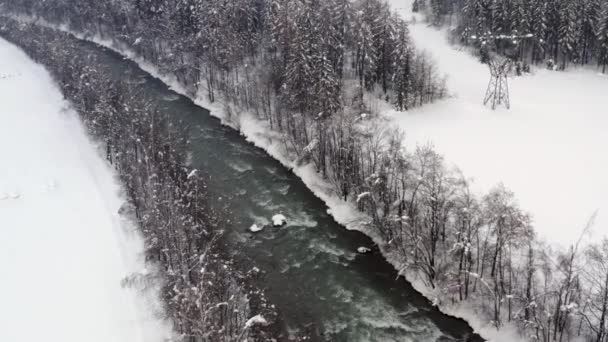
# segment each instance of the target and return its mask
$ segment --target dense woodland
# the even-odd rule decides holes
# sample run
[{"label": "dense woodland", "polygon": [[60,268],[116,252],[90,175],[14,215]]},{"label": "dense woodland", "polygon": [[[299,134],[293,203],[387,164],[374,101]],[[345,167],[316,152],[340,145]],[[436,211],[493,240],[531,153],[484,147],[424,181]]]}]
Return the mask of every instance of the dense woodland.
[{"label": "dense woodland", "polygon": [[363,97],[370,95],[384,100],[401,110],[431,102],[447,95],[443,80],[428,56],[415,50],[409,41],[407,25],[381,0],[333,0],[329,1],[269,0],[206,1],[194,0],[167,1],[163,0],[107,1],[58,0],[48,1],[2,1],[5,11],[43,17],[48,22],[66,24],[75,31],[97,34],[128,46],[159,68],[159,72],[173,74],[193,95],[203,93],[211,101],[222,101],[228,112],[249,111],[268,121],[272,128],[282,133],[288,146],[304,160],[312,159],[321,173],[335,182],[346,199],[365,181],[358,142],[362,137],[354,128],[358,121],[373,114]]},{"label": "dense woodland", "polygon": [[[574,243],[568,250],[553,250],[535,237],[532,218],[519,208],[514,194],[500,185],[482,197],[473,194],[464,176],[446,167],[442,157],[428,146],[409,151],[403,147],[404,134],[374,119],[376,101],[386,101],[400,109],[423,104],[444,96],[446,91],[432,63],[409,43],[407,25],[393,15],[383,2],[375,0],[294,1],[290,0],[174,1],[43,1],[3,1],[5,10],[42,18],[51,23],[67,23],[72,30],[101,35],[135,51],[165,74],[172,74],[195,96],[204,96],[211,101],[219,101],[232,113],[247,111],[268,122],[270,127],[281,134],[287,153],[293,153],[300,162],[312,162],[337,195],[354,203],[371,218],[365,225],[383,240],[383,249],[403,263],[402,272],[420,278],[439,293],[443,301],[468,301],[498,329],[508,324],[516,325],[522,335],[538,341],[608,341],[608,240],[589,245]],[[438,23],[445,22],[450,15],[460,13],[463,3],[436,1],[432,5]],[[541,59],[553,58],[548,49]]]},{"label": "dense woodland", "polygon": [[439,25],[449,25],[454,28],[453,33],[459,42],[472,45],[478,48],[490,49],[527,63],[546,63],[550,67],[565,68],[571,64],[581,65],[596,64],[606,73],[608,62],[608,1],[604,0],[417,0],[414,5],[416,10],[427,13],[432,23]]},{"label": "dense woodland", "polygon": [[128,80],[117,82],[108,78],[109,71],[81,48],[74,37],[60,32],[31,25],[23,25],[3,17],[0,34],[25,50],[31,58],[47,67],[55,78],[62,92],[77,112],[89,133],[102,144],[107,160],[117,171],[127,194],[128,203],[121,208],[121,213],[137,222],[145,239],[146,259],[154,266],[160,266],[158,272],[130,275],[122,281],[124,286],[132,286],[142,290],[159,283],[163,284],[162,291],[167,317],[173,321],[175,330],[183,341],[242,341],[244,337],[254,336],[261,340],[272,331],[256,326],[247,326],[247,321],[253,314],[252,305],[270,320],[276,314],[264,308],[265,297],[250,284],[247,274],[240,271],[221,249],[220,235],[215,214],[207,204],[205,177],[199,172],[191,174],[186,165],[187,142],[179,130],[179,123],[165,116],[153,107]]}]

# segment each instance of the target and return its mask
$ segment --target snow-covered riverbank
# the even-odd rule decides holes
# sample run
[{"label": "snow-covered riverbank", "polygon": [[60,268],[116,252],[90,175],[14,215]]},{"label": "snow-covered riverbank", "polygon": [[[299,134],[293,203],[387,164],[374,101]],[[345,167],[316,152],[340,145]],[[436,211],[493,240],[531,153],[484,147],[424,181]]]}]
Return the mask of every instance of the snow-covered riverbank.
[{"label": "snow-covered riverbank", "polygon": [[68,342],[75,341],[113,341],[146,342],[163,341],[170,333],[170,327],[155,317],[154,312],[160,309],[152,293],[149,297],[121,287],[121,280],[132,272],[142,272],[144,267],[141,253],[143,246],[133,227],[117,214],[123,202],[118,184],[113,173],[86,135],[76,115],[67,106],[46,70],[34,63],[19,49],[0,39],[0,117],[0,268],[4,271],[0,288],[0,323],[0,340],[13,342],[39,340]]}]

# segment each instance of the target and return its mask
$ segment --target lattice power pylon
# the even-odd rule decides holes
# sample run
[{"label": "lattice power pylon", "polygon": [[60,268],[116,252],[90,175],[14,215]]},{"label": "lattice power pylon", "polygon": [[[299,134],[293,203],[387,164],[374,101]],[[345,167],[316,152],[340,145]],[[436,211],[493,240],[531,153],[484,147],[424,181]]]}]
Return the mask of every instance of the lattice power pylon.
[{"label": "lattice power pylon", "polygon": [[491,102],[493,111],[498,105],[503,104],[510,110],[510,102],[508,82],[507,76],[511,66],[510,60],[500,61],[492,60],[488,63],[490,70],[491,76],[484,100],[484,106]]}]

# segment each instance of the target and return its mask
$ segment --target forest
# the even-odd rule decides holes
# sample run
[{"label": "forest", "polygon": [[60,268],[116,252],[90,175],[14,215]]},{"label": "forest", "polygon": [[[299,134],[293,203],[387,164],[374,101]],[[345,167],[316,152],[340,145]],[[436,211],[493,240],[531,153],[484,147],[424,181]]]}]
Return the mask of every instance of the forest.
[{"label": "forest", "polygon": [[564,69],[571,65],[598,65],[605,74],[608,63],[608,2],[603,0],[429,0],[416,0],[414,4],[416,10],[426,14],[432,23],[439,26],[450,25],[453,38],[460,43],[470,45],[481,50],[494,51],[527,64],[539,64],[544,63],[551,68]]},{"label": "forest", "polygon": [[260,311],[268,321],[277,313],[262,305],[266,300],[263,292],[255,288],[251,280],[252,274],[241,270],[223,249],[217,214],[208,206],[205,175],[201,172],[191,173],[186,164],[187,142],[179,132],[179,122],[160,113],[142,96],[136,86],[125,80],[120,82],[112,81],[108,76],[109,70],[80,48],[76,38],[61,32],[32,25],[24,25],[3,17],[2,35],[25,50],[31,58],[45,65],[54,76],[62,92],[79,115],[89,133],[103,144],[105,158],[117,171],[126,190],[128,201],[121,209],[121,214],[137,222],[145,241],[145,256],[150,265],[157,266],[158,272],[129,274],[123,281],[122,285],[142,290],[159,282],[163,284],[162,293],[166,314],[174,323],[174,330],[186,341],[240,341],[243,337],[252,336],[261,339],[274,333],[271,326],[251,326],[247,322],[253,311]]},{"label": "forest", "polygon": [[[519,207],[514,194],[500,184],[483,196],[474,195],[465,176],[447,167],[442,157],[428,145],[409,151],[404,148],[404,133],[374,119],[379,113],[370,99],[384,101],[401,110],[436,101],[448,95],[442,77],[429,56],[416,50],[408,38],[407,22],[393,15],[386,4],[377,0],[297,0],[170,1],[158,0],[112,1],[2,1],[4,10],[56,24],[66,24],[72,31],[101,35],[136,52],[164,73],[173,75],[195,96],[222,103],[228,113],[251,112],[281,134],[286,150],[302,163],[311,162],[340,198],[352,202],[370,218],[366,225],[382,238],[383,250],[399,259],[402,273],[420,279],[439,294],[444,302],[468,302],[497,329],[514,324],[522,336],[539,341],[608,341],[608,240],[588,246],[575,242],[567,250],[554,250],[536,238],[531,217]],[[552,24],[546,24],[536,46],[522,38],[518,58],[533,64],[551,59],[562,63],[603,63],[601,35],[581,32],[584,14],[574,4],[585,6],[595,1],[526,1],[529,6],[540,4]],[[498,21],[487,0],[415,2],[419,11],[428,10],[437,25],[446,24],[454,15],[462,42],[483,45],[483,36],[514,35],[516,28],[499,25],[520,22],[508,16]],[[114,91],[91,103],[83,92],[111,87],[87,86],[85,78],[76,75],[86,71],[89,63],[64,63],[74,55],[55,50],[57,61],[47,61],[64,87],[68,98],[88,111],[88,125],[108,130],[106,120],[126,120],[123,107],[111,107],[115,97],[129,101],[124,91]],[[163,147],[162,132],[167,131],[167,139],[177,139],[168,146],[183,145],[163,120],[143,113],[146,126],[158,127],[154,134],[143,128],[138,138],[136,124],[131,122],[116,123],[121,137],[134,137],[128,144],[117,143],[111,129],[105,133],[109,157],[125,147],[118,160],[112,160],[120,170],[134,167],[127,159],[155,156]],[[205,186],[187,178],[180,164],[184,155],[176,146],[176,152],[163,151],[159,169],[139,170],[186,189],[158,193],[191,201],[181,195],[203,190]],[[170,206],[171,197],[160,212],[184,210],[184,214],[157,219],[186,218],[175,223],[178,227],[193,224],[202,229],[213,220],[190,213],[191,207]],[[208,235],[177,227],[175,233],[159,232],[175,248],[193,248],[189,241]],[[8,38],[27,48],[36,59],[52,58],[36,51],[38,44],[12,28]],[[149,198],[151,189],[135,175],[124,180],[130,191],[143,192],[138,198]],[[169,270],[181,269],[180,257],[168,258],[158,251],[156,259],[172,263]],[[107,106],[117,114],[93,120],[95,108]],[[566,32],[556,27],[569,22],[576,37],[564,44]],[[525,2],[493,1],[491,6],[506,9]],[[493,49],[514,50],[496,38]],[[137,139],[150,142],[150,150],[140,150]],[[204,324],[191,326],[184,322],[183,330],[204,329]],[[517,36],[528,36],[525,26],[519,26]],[[147,218],[143,201],[138,217]],[[196,255],[205,254],[204,249],[195,249]],[[90,69],[84,75],[99,75]]]}]

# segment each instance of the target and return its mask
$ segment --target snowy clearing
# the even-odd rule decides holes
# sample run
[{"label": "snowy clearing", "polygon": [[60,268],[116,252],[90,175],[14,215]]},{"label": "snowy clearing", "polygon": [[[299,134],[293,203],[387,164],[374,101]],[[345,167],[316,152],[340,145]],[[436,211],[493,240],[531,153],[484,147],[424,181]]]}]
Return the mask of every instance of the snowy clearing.
[{"label": "snowy clearing", "polygon": [[[448,88],[453,98],[404,113],[391,110],[386,111],[407,133],[406,141],[412,150],[416,145],[432,143],[451,165],[458,167],[466,177],[474,178],[473,189],[482,193],[501,182],[514,192],[521,208],[533,214],[534,225],[540,237],[562,246],[568,245],[576,241],[587,221],[597,209],[598,213],[594,233],[605,235],[608,231],[608,177],[608,154],[604,151],[608,143],[608,136],[604,131],[608,126],[608,118],[606,109],[607,79],[595,70],[575,69],[565,72],[556,72],[537,68],[532,75],[509,79],[511,111],[499,106],[495,112],[482,104],[490,75],[488,68],[467,52],[449,45],[446,33],[427,26],[418,15],[415,22],[410,24],[411,36],[417,48],[428,51],[437,62],[440,72],[448,74]],[[411,5],[413,0],[388,0],[394,9],[406,19],[412,19]]]},{"label": "snowy clearing", "polygon": [[69,110],[47,72],[15,47],[0,38],[0,75],[16,75],[10,78],[0,79],[0,224],[0,267],[3,273],[0,289],[0,323],[0,340],[14,342],[40,340],[61,342],[82,341],[144,341],[148,342],[161,341],[170,335],[170,327],[154,315],[160,308],[153,293],[141,294],[121,287],[121,279],[133,272],[146,272],[140,255],[143,246],[133,227],[119,217],[118,210],[123,202],[112,172],[87,137],[75,114]]}]

